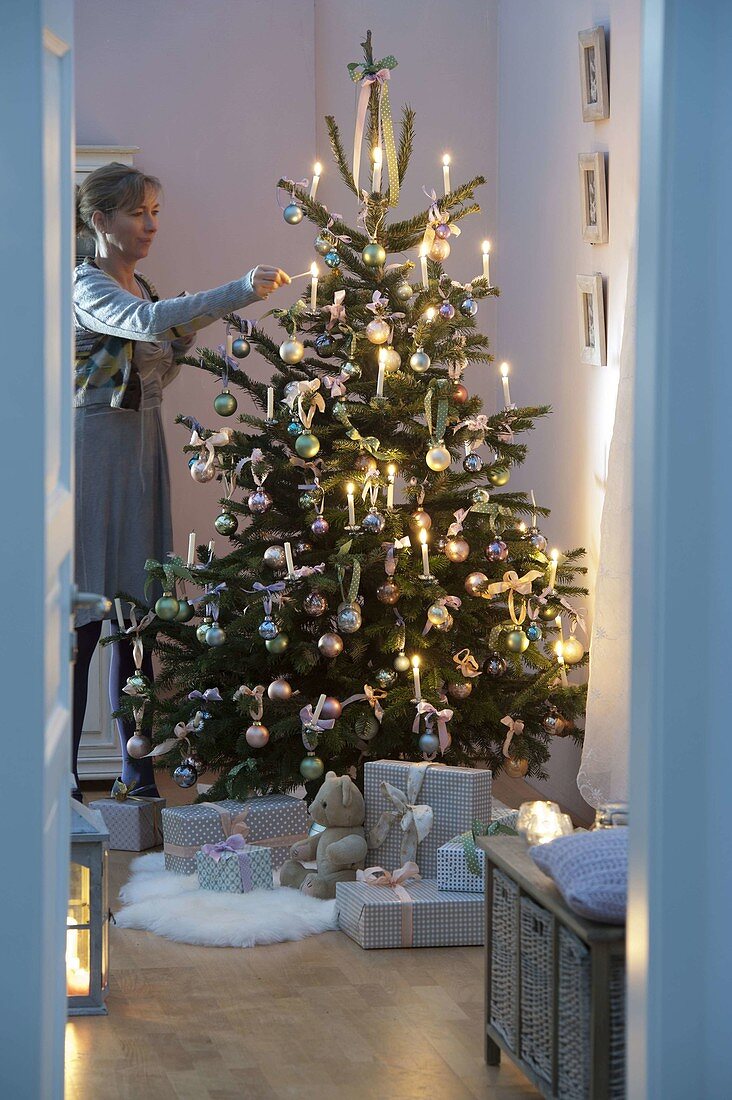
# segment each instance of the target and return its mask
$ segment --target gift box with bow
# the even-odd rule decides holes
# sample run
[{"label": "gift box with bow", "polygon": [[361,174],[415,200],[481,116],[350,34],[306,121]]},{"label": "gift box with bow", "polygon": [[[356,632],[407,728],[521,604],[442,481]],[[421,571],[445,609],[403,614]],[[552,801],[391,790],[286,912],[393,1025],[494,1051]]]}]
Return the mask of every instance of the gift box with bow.
[{"label": "gift box with bow", "polygon": [[439,890],[484,893],[484,866],[485,854],[476,844],[477,838],[502,833],[516,835],[514,826],[519,811],[510,810],[501,803],[494,800],[492,810],[492,819],[490,823],[474,822],[471,828],[440,847],[437,856],[437,884]]},{"label": "gift box with bow", "polygon": [[129,787],[119,779],[114,782],[110,796],[102,799],[95,800],[89,804],[101,813],[110,838],[110,849],[139,852],[160,845],[162,841],[161,812],[166,803],[164,798],[151,798],[136,796],[133,787]]},{"label": "gift box with bow", "polygon": [[179,874],[196,874],[196,854],[204,844],[214,844],[234,835],[241,835],[247,844],[270,848],[271,866],[277,870],[288,857],[290,846],[306,838],[308,827],[307,807],[303,800],[280,794],[249,799],[245,801],[229,800],[192,804],[165,809],[162,814],[165,858],[166,869]]},{"label": "gift box with bow", "polygon": [[364,766],[365,827],[369,847],[367,863],[381,866],[390,871],[408,861],[416,862],[423,877],[435,879],[437,874],[437,851],[443,844],[471,827],[474,820],[491,821],[491,771],[451,766],[433,763],[380,760],[366,762]]},{"label": "gift box with bow", "polygon": [[200,889],[221,892],[246,893],[258,889],[273,889],[273,881],[270,848],[247,844],[241,834],[235,834],[214,844],[204,844],[196,856],[196,862]]},{"label": "gift box with bow", "polygon": [[440,893],[434,880],[421,880],[415,863],[409,861],[391,873],[378,866],[358,872],[357,882],[340,882],[336,884],[336,908],[339,927],[365,949],[481,945],[484,939],[484,906],[482,897],[471,893]]}]

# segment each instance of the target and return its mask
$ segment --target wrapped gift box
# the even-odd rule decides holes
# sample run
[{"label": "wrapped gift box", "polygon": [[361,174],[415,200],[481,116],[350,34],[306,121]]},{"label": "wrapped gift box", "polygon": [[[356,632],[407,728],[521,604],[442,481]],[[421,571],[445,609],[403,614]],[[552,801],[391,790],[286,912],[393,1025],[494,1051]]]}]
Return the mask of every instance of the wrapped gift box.
[{"label": "wrapped gift box", "polygon": [[[490,771],[433,764],[381,760],[366,762],[364,768],[365,824],[367,839],[384,812],[395,811],[395,805],[382,786],[384,781],[405,794],[405,804],[426,805],[432,808],[433,823],[430,832],[418,845],[415,858],[423,878],[435,879],[437,874],[437,851],[443,845],[472,826],[473,821],[491,821],[491,789],[492,775]],[[382,845],[374,846],[370,838],[366,866],[377,865],[391,871],[402,865],[407,857],[402,851],[403,831],[399,820],[394,820]],[[416,789],[421,777],[421,788],[412,800],[410,788]]]},{"label": "wrapped gift box", "polygon": [[[365,949],[481,945],[484,941],[484,901],[481,895],[460,892],[447,894],[439,890],[434,880],[404,882],[399,892],[391,887],[370,885],[360,882],[337,882],[336,887],[336,905],[339,927]],[[404,890],[408,895],[408,901],[403,895]]]},{"label": "wrapped gift box", "polygon": [[[455,837],[438,850],[437,882],[439,890],[483,893],[485,880],[484,851],[476,847],[472,831],[467,831],[461,835]],[[492,817],[491,828],[477,830],[483,835],[491,835],[498,832],[515,833],[515,824],[519,810],[513,810],[494,800],[492,808]]]},{"label": "wrapped gift box", "polygon": [[136,851],[143,851],[162,844],[161,812],[166,803],[165,798],[137,798],[129,796],[122,801],[111,797],[92,801],[90,805],[100,811],[110,837],[110,848],[115,850]]},{"label": "wrapped gift box", "polygon": [[162,813],[165,860],[166,870],[181,874],[196,874],[196,854],[203,844],[220,842],[233,832],[244,836],[248,844],[269,848],[273,870],[279,868],[289,856],[290,846],[307,837],[308,827],[307,807],[304,801],[287,795],[271,795],[242,801],[224,800],[217,803],[199,803],[167,808]]},{"label": "wrapped gift box", "polygon": [[222,852],[218,860],[212,855],[200,851],[195,855],[200,889],[221,892],[246,893],[258,889],[273,889],[273,880],[270,848],[248,845],[241,850]]}]

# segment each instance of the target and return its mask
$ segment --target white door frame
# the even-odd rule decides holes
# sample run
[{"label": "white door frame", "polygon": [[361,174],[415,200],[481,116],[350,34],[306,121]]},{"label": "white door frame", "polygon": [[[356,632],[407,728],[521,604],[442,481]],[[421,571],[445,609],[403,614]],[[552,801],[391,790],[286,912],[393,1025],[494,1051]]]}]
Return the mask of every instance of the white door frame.
[{"label": "white door frame", "polygon": [[638,329],[635,405],[634,573],[631,748],[631,841],[628,943],[629,1100],[714,1100],[732,1096],[732,1040],[730,1034],[732,871],[727,814],[732,766],[732,671],[728,654],[732,604],[732,458],[732,352],[729,345],[732,304],[732,124],[729,108],[732,91],[732,33],[729,0],[644,0],[643,100],[639,222]]},{"label": "white door frame", "polygon": [[63,1095],[63,1049],[66,1008],[64,957],[69,865],[70,678],[70,612],[73,547],[73,485],[71,461],[71,330],[73,91],[72,49],[73,0],[3,0],[0,16],[0,147],[4,163],[0,175],[0,329],[3,335],[2,402],[0,406],[5,473],[0,482],[0,513],[4,519],[0,551],[0,574],[3,578],[3,636],[0,661],[4,750],[0,783],[0,835],[3,839],[3,883],[0,928],[2,971],[0,1095],[24,1100],[59,1100]]}]

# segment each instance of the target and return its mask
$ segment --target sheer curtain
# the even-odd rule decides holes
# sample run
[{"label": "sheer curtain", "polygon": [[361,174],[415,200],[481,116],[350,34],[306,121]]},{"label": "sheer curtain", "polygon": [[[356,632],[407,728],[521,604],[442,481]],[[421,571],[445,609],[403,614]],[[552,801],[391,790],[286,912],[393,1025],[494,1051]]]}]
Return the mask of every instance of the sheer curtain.
[{"label": "sheer curtain", "polygon": [[632,490],[633,384],[635,365],[636,312],[636,259],[634,248],[629,257],[624,325],[621,345],[615,419],[609,454],[606,486],[601,523],[600,558],[595,591],[595,610],[591,641],[591,654],[584,745],[577,783],[581,796],[593,807],[612,802],[627,802],[629,720],[632,550]]}]

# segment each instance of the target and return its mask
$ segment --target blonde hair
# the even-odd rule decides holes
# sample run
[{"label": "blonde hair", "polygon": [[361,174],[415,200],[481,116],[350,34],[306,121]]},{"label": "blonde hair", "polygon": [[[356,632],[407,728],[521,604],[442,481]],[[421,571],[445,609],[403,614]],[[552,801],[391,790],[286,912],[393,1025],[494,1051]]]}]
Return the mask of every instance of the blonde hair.
[{"label": "blonde hair", "polygon": [[108,216],[118,211],[131,211],[137,208],[144,200],[146,188],[153,188],[159,193],[162,189],[160,181],[157,177],[146,174],[130,166],[115,161],[88,174],[76,191],[76,235],[96,239],[96,234],[92,222],[93,215],[97,210]]}]

